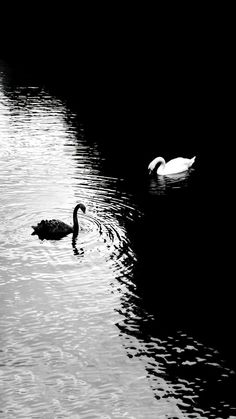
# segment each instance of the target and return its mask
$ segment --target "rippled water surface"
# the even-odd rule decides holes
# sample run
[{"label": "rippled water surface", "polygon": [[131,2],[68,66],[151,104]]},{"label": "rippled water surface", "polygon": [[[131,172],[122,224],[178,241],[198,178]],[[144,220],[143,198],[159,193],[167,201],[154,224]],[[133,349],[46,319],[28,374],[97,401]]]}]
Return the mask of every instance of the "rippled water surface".
[{"label": "rippled water surface", "polygon": [[[147,312],[141,303],[135,280],[138,259],[126,225],[135,227],[144,217],[144,207],[139,206],[136,198],[126,186],[125,178],[109,176],[105,170],[106,159],[95,140],[91,142],[86,136],[78,115],[61,100],[37,85],[12,84],[6,67],[2,67],[0,75],[0,193],[1,197],[0,216],[0,290],[1,294],[0,317],[0,379],[1,395],[0,418],[212,418],[229,417],[235,413],[223,391],[215,398],[207,394],[212,382],[217,381],[223,387],[231,378],[233,371],[227,367],[213,348],[207,348],[195,338],[179,330],[157,336],[159,319]],[[84,202],[87,210],[85,214],[79,213],[80,234],[74,243],[70,235],[60,240],[43,240],[31,235],[33,225],[43,219],[57,218],[71,224],[73,208],[79,202]],[[151,179],[149,187],[149,194],[165,195],[171,188],[189,188],[188,173],[175,179]]]}]

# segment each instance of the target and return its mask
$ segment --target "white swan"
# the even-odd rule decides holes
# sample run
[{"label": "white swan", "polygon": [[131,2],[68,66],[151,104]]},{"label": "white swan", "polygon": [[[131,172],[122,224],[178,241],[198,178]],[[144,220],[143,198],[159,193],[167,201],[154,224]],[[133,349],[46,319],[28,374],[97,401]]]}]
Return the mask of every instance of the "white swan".
[{"label": "white swan", "polygon": [[150,173],[154,170],[158,163],[160,163],[160,167],[159,165],[157,169],[157,174],[162,175],[166,175],[178,173],[186,171],[192,166],[195,160],[196,156],[194,156],[194,157],[190,159],[181,157],[175,158],[171,160],[166,163],[164,159],[165,158],[159,157],[155,158],[149,165],[148,168]]}]

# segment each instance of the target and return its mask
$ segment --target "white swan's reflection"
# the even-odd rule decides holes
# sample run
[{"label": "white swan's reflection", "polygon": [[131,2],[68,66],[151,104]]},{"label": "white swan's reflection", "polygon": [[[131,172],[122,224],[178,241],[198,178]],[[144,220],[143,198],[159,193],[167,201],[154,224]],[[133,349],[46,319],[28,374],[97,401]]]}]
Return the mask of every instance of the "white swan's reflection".
[{"label": "white swan's reflection", "polygon": [[189,183],[190,177],[190,171],[186,171],[181,173],[169,175],[161,176],[156,177],[158,178],[154,178],[150,179],[150,184],[149,191],[151,194],[158,195],[164,195],[168,193],[173,189],[178,189],[187,187]]}]

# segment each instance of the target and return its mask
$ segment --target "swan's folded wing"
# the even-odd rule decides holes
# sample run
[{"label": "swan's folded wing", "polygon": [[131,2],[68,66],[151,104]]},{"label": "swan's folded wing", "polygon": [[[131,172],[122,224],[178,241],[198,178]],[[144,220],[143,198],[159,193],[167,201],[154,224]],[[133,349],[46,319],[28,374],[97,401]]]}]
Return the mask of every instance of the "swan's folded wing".
[{"label": "swan's folded wing", "polygon": [[59,234],[68,234],[72,232],[73,230],[73,228],[69,225],[61,221],[57,220],[51,220],[47,222],[45,226],[45,229],[49,232],[56,235]]},{"label": "swan's folded wing", "polygon": [[187,158],[178,157],[178,158],[173,159],[166,163],[165,169],[169,171],[173,171],[173,172],[182,170],[187,169],[193,164],[194,160],[193,161]]}]

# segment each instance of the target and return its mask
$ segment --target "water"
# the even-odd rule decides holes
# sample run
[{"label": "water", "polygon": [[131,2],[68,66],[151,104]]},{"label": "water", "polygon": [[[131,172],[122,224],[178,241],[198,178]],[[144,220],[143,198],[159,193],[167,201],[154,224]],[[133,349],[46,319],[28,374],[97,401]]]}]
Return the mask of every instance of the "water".
[{"label": "water", "polygon": [[[122,165],[110,159],[109,147],[100,144],[96,139],[88,137],[79,114],[58,96],[54,95],[39,83],[12,79],[9,67],[2,64],[0,75],[0,189],[1,198],[0,215],[0,275],[1,295],[0,318],[0,354],[1,418],[173,418],[233,418],[236,413],[232,390],[235,385],[234,370],[217,349],[203,342],[194,331],[190,332],[180,315],[184,310],[175,303],[168,284],[160,279],[164,271],[168,273],[168,255],[160,248],[156,253],[146,231],[163,233],[164,227],[154,221],[156,205],[164,218],[166,197],[171,203],[179,193],[184,203],[196,184],[196,171],[167,179],[148,178],[140,174],[138,189],[132,176],[127,180],[127,161]],[[79,213],[80,234],[75,242],[70,235],[58,241],[39,240],[37,236],[32,236],[32,226],[44,218],[57,218],[71,224],[73,208],[80,201],[86,205],[86,214]],[[158,287],[152,289],[151,277],[157,257],[165,263],[160,271]],[[185,248],[174,256],[179,260],[180,254],[189,255]],[[146,239],[145,250],[141,242]],[[184,211],[180,204],[179,215]],[[190,307],[185,308],[191,316]]]}]

